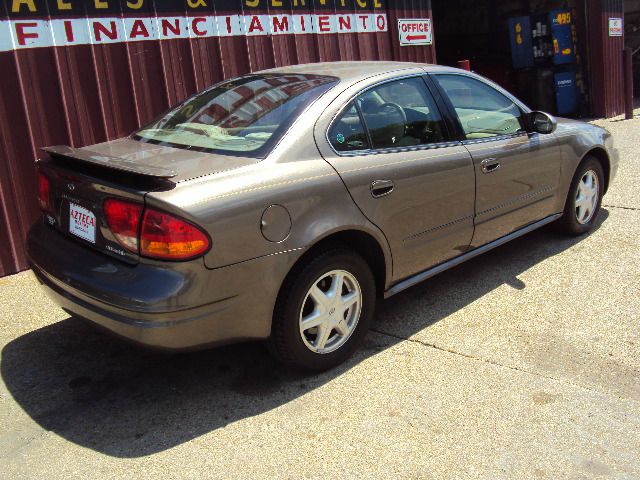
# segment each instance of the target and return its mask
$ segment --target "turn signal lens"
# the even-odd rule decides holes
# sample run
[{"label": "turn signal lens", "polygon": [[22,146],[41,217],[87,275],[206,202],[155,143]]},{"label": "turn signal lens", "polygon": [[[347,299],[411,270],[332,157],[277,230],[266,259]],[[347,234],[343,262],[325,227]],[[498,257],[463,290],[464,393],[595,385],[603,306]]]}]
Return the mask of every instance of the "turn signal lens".
[{"label": "turn signal lens", "polygon": [[50,184],[49,180],[42,172],[38,172],[37,176],[38,198],[40,208],[44,211],[51,211],[50,196]]},{"label": "turn signal lens", "polygon": [[177,260],[188,260],[203,255],[210,247],[210,241],[207,235],[194,225],[168,214],[151,209],[146,209],[144,216],[140,239],[140,252],[143,256],[160,259]]},{"label": "turn signal lens", "polygon": [[106,199],[103,205],[103,208],[107,223],[111,231],[122,246],[133,253],[138,253],[138,232],[143,206],[139,204],[113,199]]},{"label": "turn signal lens", "polygon": [[131,202],[111,198],[106,200],[102,206],[108,226],[119,243],[129,251],[150,258],[170,260],[189,260],[202,255],[210,248],[210,239],[202,230],[186,221],[169,214],[152,209],[143,210],[143,205]]}]

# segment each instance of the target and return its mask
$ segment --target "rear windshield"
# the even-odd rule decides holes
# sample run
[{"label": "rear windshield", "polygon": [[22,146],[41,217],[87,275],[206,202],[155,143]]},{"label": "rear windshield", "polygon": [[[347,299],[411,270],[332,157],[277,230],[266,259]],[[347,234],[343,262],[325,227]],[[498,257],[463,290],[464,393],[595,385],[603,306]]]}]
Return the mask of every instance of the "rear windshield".
[{"label": "rear windshield", "polygon": [[135,133],[134,138],[141,141],[181,148],[258,158],[264,158],[296,119],[307,107],[339,81],[335,78],[326,76],[289,74],[264,74],[260,75],[250,75],[225,82],[190,98],[147,126]]}]

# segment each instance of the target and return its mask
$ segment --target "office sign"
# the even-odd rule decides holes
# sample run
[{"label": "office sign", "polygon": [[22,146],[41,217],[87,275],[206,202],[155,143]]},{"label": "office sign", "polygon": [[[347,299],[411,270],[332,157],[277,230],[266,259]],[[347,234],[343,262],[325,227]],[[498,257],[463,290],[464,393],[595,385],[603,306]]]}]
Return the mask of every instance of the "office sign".
[{"label": "office sign", "polygon": [[433,45],[433,38],[432,19],[399,19],[398,24],[399,38],[401,46],[430,45]]}]

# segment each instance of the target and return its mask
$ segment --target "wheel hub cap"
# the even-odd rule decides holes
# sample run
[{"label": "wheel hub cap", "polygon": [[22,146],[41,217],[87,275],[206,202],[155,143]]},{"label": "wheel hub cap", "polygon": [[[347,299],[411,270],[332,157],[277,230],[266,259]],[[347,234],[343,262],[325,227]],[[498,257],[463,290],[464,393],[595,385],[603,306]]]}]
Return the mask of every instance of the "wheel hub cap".
[{"label": "wheel hub cap", "polygon": [[313,283],[305,298],[300,315],[300,334],[307,348],[316,353],[327,354],[336,351],[346,343],[355,330],[359,320],[362,306],[362,295],[360,286],[355,277],[347,271],[337,270],[326,274]]},{"label": "wheel hub cap", "polygon": [[589,170],[584,175],[578,185],[575,204],[576,212],[576,216],[578,223],[584,225],[590,222],[593,218],[596,211],[599,199],[599,182],[597,174],[593,171]]}]

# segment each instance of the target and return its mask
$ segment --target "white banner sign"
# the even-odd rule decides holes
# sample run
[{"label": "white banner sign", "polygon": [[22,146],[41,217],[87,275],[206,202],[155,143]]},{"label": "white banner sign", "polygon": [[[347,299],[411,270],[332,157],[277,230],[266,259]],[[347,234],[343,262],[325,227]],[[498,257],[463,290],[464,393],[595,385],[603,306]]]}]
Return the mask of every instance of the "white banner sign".
[{"label": "white banner sign", "polygon": [[401,46],[420,45],[432,45],[433,43],[432,19],[398,19],[398,25],[399,37]]},{"label": "white banner sign", "polygon": [[609,18],[609,36],[614,37],[619,37],[623,36],[623,22],[621,18]]},{"label": "white banner sign", "polygon": [[28,48],[116,43],[183,38],[205,38],[216,37],[309,34],[375,33],[388,31],[387,14],[357,14],[338,14],[230,15],[151,17],[138,18],[134,17],[106,17],[38,20],[0,20],[0,52]]}]

